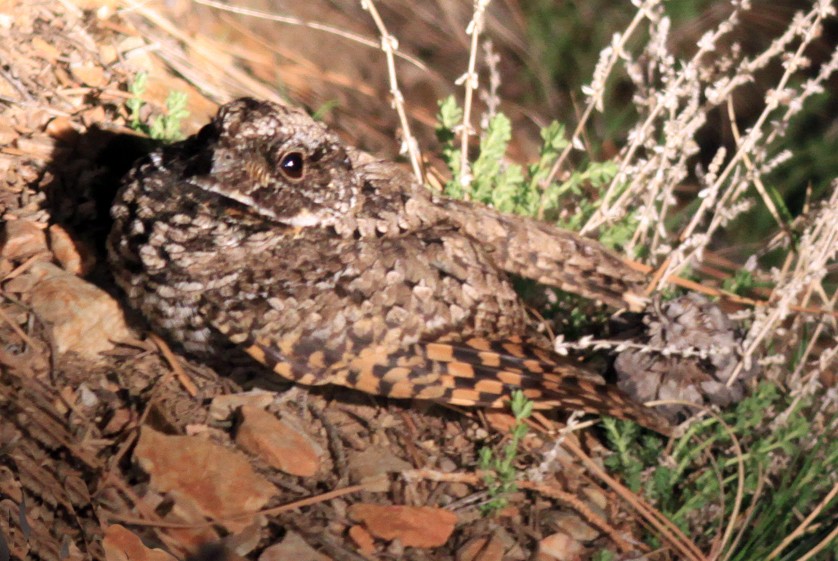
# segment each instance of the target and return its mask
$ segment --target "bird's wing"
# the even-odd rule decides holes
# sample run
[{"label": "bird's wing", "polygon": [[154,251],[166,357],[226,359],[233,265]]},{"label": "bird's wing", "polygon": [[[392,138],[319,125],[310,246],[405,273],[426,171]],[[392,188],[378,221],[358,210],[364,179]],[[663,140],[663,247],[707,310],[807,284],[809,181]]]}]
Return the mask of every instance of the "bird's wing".
[{"label": "bird's wing", "polygon": [[[235,263],[236,282],[203,293],[201,315],[233,343],[244,345],[257,340],[266,352],[265,363],[273,356],[276,370],[289,378],[306,383],[335,383],[336,372],[372,350],[388,356],[421,341],[434,341],[448,337],[505,336],[523,333],[525,326],[525,312],[505,274],[497,270],[474,242],[449,227],[433,227],[396,238],[347,239],[319,229],[304,229],[295,237],[290,236],[244,263]],[[253,347],[250,354],[259,355],[258,347]]]},{"label": "bird's wing", "polygon": [[[382,396],[425,399],[467,406],[501,407],[514,389],[521,389],[541,408],[579,409],[627,418],[663,432],[665,425],[648,410],[629,401],[618,389],[599,382],[581,366],[520,338],[525,326],[520,302],[503,274],[499,273],[469,238],[445,228],[433,228],[401,238],[344,240],[326,236],[320,240],[311,230],[282,246],[282,254],[265,255],[242,273],[236,285],[207,293],[204,313],[219,331],[259,362],[284,377],[305,384],[335,384]],[[259,295],[245,302],[232,296],[236,293]]]},{"label": "bird's wing", "polygon": [[585,297],[601,301],[609,306],[637,311],[644,309],[646,299],[644,295],[644,276],[630,267],[616,254],[595,241],[545,223],[524,217],[502,214],[491,208],[457,201],[446,201],[462,231],[497,249],[491,254],[498,267],[508,272]]},{"label": "bird's wing", "polygon": [[[494,408],[504,408],[514,390],[521,390],[537,409],[579,410],[630,420],[666,435],[671,429],[667,422],[652,410],[634,402],[615,386],[603,383],[580,365],[513,337],[508,339],[491,341],[481,338],[452,342],[419,343],[395,350],[384,346],[367,347],[345,361],[332,365],[326,382],[340,385],[373,394],[393,398],[421,399],[462,406]],[[245,349],[248,354],[277,373],[286,376],[295,369],[288,362],[289,357],[272,340],[258,337],[247,341]],[[316,377],[310,373],[322,364],[322,355],[315,351],[302,369],[309,368],[309,374],[295,378],[302,383],[313,383]],[[307,357],[299,356],[301,363]]]}]

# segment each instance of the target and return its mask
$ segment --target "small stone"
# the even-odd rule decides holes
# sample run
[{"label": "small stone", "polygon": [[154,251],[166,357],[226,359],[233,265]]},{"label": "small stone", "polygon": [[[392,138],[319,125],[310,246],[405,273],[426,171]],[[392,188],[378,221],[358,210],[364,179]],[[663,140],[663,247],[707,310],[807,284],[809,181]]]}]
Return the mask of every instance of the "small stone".
[{"label": "small stone", "polygon": [[106,425],[102,429],[102,433],[107,436],[111,435],[115,435],[126,429],[128,425],[132,420],[133,416],[130,410],[126,408],[121,408],[114,410]]},{"label": "small stone", "polygon": [[[255,472],[247,458],[241,453],[200,437],[167,435],[143,426],[134,453],[135,460],[150,477],[150,487],[157,492],[169,494],[182,508],[181,512],[194,521],[203,516],[222,520],[229,529],[234,532],[243,530],[253,523],[259,509],[263,508],[278,490],[262,476]],[[253,516],[237,516],[251,511]]]},{"label": "small stone", "polygon": [[45,134],[36,134],[29,137],[24,136],[19,138],[16,143],[16,148],[30,157],[41,160],[49,160],[55,156],[57,140]]},{"label": "small stone", "polygon": [[272,467],[289,474],[309,478],[318,472],[320,465],[319,448],[309,436],[298,430],[289,423],[279,419],[263,409],[246,405],[241,408],[242,422],[236,433],[235,441],[242,449],[261,458]]},{"label": "small stone", "polygon": [[32,281],[31,296],[31,308],[48,327],[59,355],[71,351],[93,361],[101,361],[100,353],[112,349],[114,341],[127,340],[135,338],[126,325],[122,311],[116,301],[108,294],[94,285],[69,273],[50,263],[35,263],[26,274],[27,279]]},{"label": "small stone", "polygon": [[79,137],[79,131],[73,126],[73,122],[69,117],[60,116],[51,120],[47,125],[46,132],[49,136],[57,140],[66,144],[73,144]]},{"label": "small stone", "polygon": [[413,468],[411,464],[393,455],[391,450],[372,445],[362,452],[350,452],[348,459],[349,476],[354,483],[366,485],[369,492],[384,492],[388,490],[390,484],[386,475],[390,473],[399,473]]},{"label": "small stone", "polygon": [[[102,63],[106,66],[110,65],[118,61],[118,52],[116,46],[111,44],[104,45],[99,45],[99,57]],[[97,11],[97,17],[100,15]]]},{"label": "small stone", "polygon": [[5,224],[2,242],[2,248],[0,248],[0,257],[13,261],[22,261],[35,254],[48,251],[43,224],[27,220],[9,220]]},{"label": "small stone", "polygon": [[49,227],[49,234],[50,248],[55,258],[61,265],[64,270],[76,276],[82,276],[87,267],[84,267],[81,253],[72,239],[66,231],[59,224],[54,224]]},{"label": "small stone", "polygon": [[96,88],[104,86],[107,81],[102,67],[91,63],[80,65],[71,65],[70,69],[72,74],[73,78],[87,86]]},{"label": "small stone", "polygon": [[0,122],[0,145],[6,146],[12,143],[18,136],[18,132],[9,124],[4,122]]},{"label": "small stone", "polygon": [[559,530],[581,542],[590,542],[599,537],[600,533],[597,529],[584,521],[577,515],[569,513],[561,513],[556,516],[556,524]]},{"label": "small stone", "polygon": [[503,561],[504,557],[504,549],[503,542],[497,534],[493,534],[489,537],[480,537],[470,540],[456,552],[456,561]]},{"label": "small stone", "polygon": [[603,518],[607,518],[606,511],[609,504],[609,500],[605,493],[600,488],[592,486],[582,488],[582,492],[587,498],[591,507],[595,509],[596,514]]},{"label": "small stone", "polygon": [[269,406],[277,398],[275,393],[259,389],[255,389],[250,391],[231,394],[219,395],[213,398],[209,408],[209,414],[212,419],[216,421],[225,421],[230,418],[234,411],[245,405],[263,409]]},{"label": "small stone", "polygon": [[537,561],[581,561],[586,558],[586,548],[578,541],[564,533],[558,532],[542,539],[539,543],[538,553],[536,557]]},{"label": "small stone", "polygon": [[30,43],[35,55],[40,57],[50,62],[54,62],[61,54],[59,50],[54,46],[50,44],[41,37],[34,37]]},{"label": "small stone", "polygon": [[353,525],[348,532],[349,536],[353,541],[361,552],[367,555],[371,555],[375,553],[375,546],[373,536],[365,529],[359,525]]},{"label": "small stone", "polygon": [[82,112],[81,119],[85,126],[89,128],[98,123],[106,122],[108,119],[105,109],[100,105],[98,105]]},{"label": "small stone", "polygon": [[114,524],[105,529],[102,545],[104,550],[107,561],[176,561],[175,557],[165,551],[156,548],[152,549],[144,545],[140,538],[119,524]]}]

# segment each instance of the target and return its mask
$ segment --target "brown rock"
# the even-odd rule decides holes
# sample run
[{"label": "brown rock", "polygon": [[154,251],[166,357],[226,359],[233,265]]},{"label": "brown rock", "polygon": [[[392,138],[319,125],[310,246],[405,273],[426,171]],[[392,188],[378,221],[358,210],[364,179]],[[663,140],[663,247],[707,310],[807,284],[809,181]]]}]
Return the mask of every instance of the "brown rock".
[{"label": "brown rock", "polygon": [[501,539],[496,533],[488,537],[480,537],[470,540],[457,551],[456,558],[457,561],[503,561],[505,548]]},{"label": "brown rock", "polygon": [[123,314],[117,302],[103,290],[49,263],[35,263],[25,275],[34,283],[31,289],[31,305],[33,310],[49,329],[59,354],[72,351],[93,361],[100,360],[99,353],[113,348],[113,341],[132,339],[132,335],[125,323]]},{"label": "brown rock", "polygon": [[349,536],[353,541],[362,553],[369,556],[375,553],[375,546],[373,537],[365,528],[359,525],[353,525],[348,532]]},{"label": "brown rock", "polygon": [[76,141],[79,136],[79,131],[74,127],[71,119],[64,116],[60,116],[51,120],[47,125],[46,132],[49,136],[61,142],[70,144]]},{"label": "brown rock", "polygon": [[115,410],[105,426],[101,429],[104,435],[114,435],[124,430],[133,419],[134,417],[131,411],[126,408],[119,408]]},{"label": "brown rock", "polygon": [[273,467],[286,473],[303,477],[313,476],[320,468],[319,448],[307,435],[263,409],[246,405],[241,408],[242,422],[237,431],[235,441],[243,449],[261,458]]},{"label": "brown rock", "polygon": [[109,44],[104,45],[99,45],[99,55],[100,59],[104,65],[110,65],[118,61],[118,53],[115,45]]},{"label": "brown rock", "polygon": [[59,224],[54,224],[49,227],[49,236],[50,248],[55,258],[61,265],[63,269],[70,273],[81,277],[89,268],[83,261],[82,255],[75,243],[66,231]]},{"label": "brown rock", "polygon": [[315,550],[296,532],[288,531],[281,543],[272,545],[265,549],[258,559],[260,561],[331,561],[331,558]]},{"label": "brown rock", "polygon": [[153,549],[146,547],[138,537],[121,525],[115,524],[105,529],[103,544],[107,561],[176,561],[175,557],[160,549]]},{"label": "brown rock", "polygon": [[17,131],[10,124],[3,122],[0,125],[0,145],[4,146],[12,143],[19,135]]},{"label": "brown rock", "polygon": [[50,44],[42,38],[37,36],[32,39],[31,44],[34,54],[50,62],[54,62],[61,54],[59,50],[54,46]]},{"label": "brown rock", "polygon": [[81,119],[85,126],[90,127],[95,124],[105,122],[108,120],[107,114],[105,110],[101,105],[97,105],[86,110],[81,113]]},{"label": "brown rock", "polygon": [[250,391],[230,394],[219,395],[213,398],[209,408],[209,414],[211,418],[217,421],[224,421],[230,418],[234,411],[242,406],[246,405],[263,409],[270,405],[276,397],[275,393],[259,389],[255,389]]},{"label": "brown rock", "polygon": [[255,472],[244,455],[215,443],[198,437],[165,435],[146,426],[142,428],[134,456],[140,467],[150,475],[150,486],[154,491],[170,494],[177,503],[180,498],[185,498],[184,504],[187,508],[194,507],[204,516],[221,519],[228,528],[241,530],[253,522],[255,516],[243,516],[229,519],[232,515],[259,511],[276,493],[276,488],[263,477]]},{"label": "brown rock", "polygon": [[72,74],[73,78],[87,86],[94,87],[101,87],[105,85],[107,81],[102,67],[92,64],[85,64],[81,65],[71,65],[70,69]]},{"label": "brown rock", "polygon": [[445,509],[424,506],[420,507],[360,503],[350,506],[349,513],[351,518],[361,523],[374,536],[388,541],[398,539],[403,546],[426,548],[438,547],[446,542],[455,528],[457,518],[455,514]]},{"label": "brown rock", "polygon": [[578,541],[564,533],[558,532],[542,539],[539,543],[538,553],[536,557],[537,561],[581,561],[586,558],[586,548]]},{"label": "brown rock", "polygon": [[19,138],[16,143],[16,147],[27,156],[41,160],[48,160],[55,155],[57,140],[45,134],[35,134],[29,137],[25,136]]},{"label": "brown rock", "polygon": [[556,525],[559,530],[579,541],[584,542],[589,542],[594,540],[601,534],[598,530],[583,520],[577,515],[569,513],[560,513],[555,520]]},{"label": "brown rock", "polygon": [[35,254],[48,251],[44,229],[44,225],[30,220],[10,220],[5,223],[3,235],[0,241],[0,257],[13,261],[21,261]]},{"label": "brown rock", "polygon": [[406,461],[393,455],[391,450],[376,446],[371,446],[361,452],[354,452],[349,454],[348,466],[352,482],[366,485],[369,492],[385,492],[389,487],[390,483],[385,474],[392,473],[398,473],[412,469],[412,465]]}]

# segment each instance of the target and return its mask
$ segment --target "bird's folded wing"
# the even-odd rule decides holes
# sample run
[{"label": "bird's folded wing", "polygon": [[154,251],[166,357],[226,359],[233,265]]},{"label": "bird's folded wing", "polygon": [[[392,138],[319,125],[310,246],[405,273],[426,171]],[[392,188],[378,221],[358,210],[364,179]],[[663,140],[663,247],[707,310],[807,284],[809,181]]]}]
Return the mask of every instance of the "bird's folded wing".
[{"label": "bird's folded wing", "polygon": [[[302,383],[331,383],[386,397],[430,400],[454,405],[493,408],[505,407],[513,391],[520,388],[537,409],[579,410],[627,419],[664,434],[670,431],[668,423],[648,408],[633,402],[616,387],[603,383],[579,365],[515,338],[499,341],[476,338],[456,343],[419,343],[405,348],[369,347],[329,364],[322,351],[313,350],[310,355],[288,355],[277,342],[257,338],[246,342],[245,351],[258,361],[279,374]],[[306,348],[298,342],[293,348]]]},{"label": "bird's folded wing", "polygon": [[644,285],[645,277],[625,263],[619,256],[596,241],[542,222],[518,216],[505,215],[487,207],[450,200],[448,205],[461,230],[493,248],[492,259],[498,267],[512,274],[531,279],[588,298],[598,300],[612,307],[641,311],[645,306]]}]

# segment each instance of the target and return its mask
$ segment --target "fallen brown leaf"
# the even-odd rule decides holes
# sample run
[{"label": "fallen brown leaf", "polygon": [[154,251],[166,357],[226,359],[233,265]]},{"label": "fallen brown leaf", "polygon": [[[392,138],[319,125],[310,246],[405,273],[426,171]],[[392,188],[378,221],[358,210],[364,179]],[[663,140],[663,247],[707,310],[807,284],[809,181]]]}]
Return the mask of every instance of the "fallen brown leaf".
[{"label": "fallen brown leaf", "polygon": [[236,516],[246,513],[253,513],[263,507],[276,493],[277,489],[263,477],[255,472],[245,456],[240,453],[199,437],[165,435],[146,426],[142,428],[134,455],[141,468],[151,476],[150,486],[156,491],[169,494],[177,501],[179,497],[186,498],[205,516],[223,521],[226,526],[241,529],[251,523],[255,514]]},{"label": "fallen brown leaf", "polygon": [[349,507],[349,514],[352,519],[362,523],[366,529],[374,536],[388,541],[398,539],[403,546],[426,548],[438,547],[446,542],[455,528],[457,517],[454,513],[444,509],[425,506],[420,507],[359,503]]},{"label": "fallen brown leaf", "polygon": [[301,432],[294,427],[261,408],[245,405],[240,410],[243,419],[236,435],[236,442],[242,449],[260,457],[273,467],[286,473],[303,477],[309,477],[315,475],[320,467],[319,452],[309,436]]},{"label": "fallen brown leaf", "polygon": [[146,547],[138,537],[121,525],[115,524],[105,529],[104,539],[102,543],[107,561],[176,561],[175,557],[160,549],[153,549]]}]

